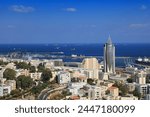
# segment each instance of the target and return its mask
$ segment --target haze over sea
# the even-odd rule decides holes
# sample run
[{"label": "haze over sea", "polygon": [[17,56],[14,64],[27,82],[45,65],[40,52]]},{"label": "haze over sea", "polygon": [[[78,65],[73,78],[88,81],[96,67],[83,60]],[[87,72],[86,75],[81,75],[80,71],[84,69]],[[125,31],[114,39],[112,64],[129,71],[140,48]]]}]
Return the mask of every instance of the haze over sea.
[{"label": "haze over sea", "polygon": [[[59,52],[63,52],[63,55],[68,56],[72,55],[73,54],[77,55],[94,56],[103,56],[103,48],[104,44],[67,44],[63,43],[65,44],[0,44],[0,54],[6,54],[12,52],[24,52],[39,53]],[[150,44],[115,44],[116,50],[116,56],[119,57],[150,57]]]}]

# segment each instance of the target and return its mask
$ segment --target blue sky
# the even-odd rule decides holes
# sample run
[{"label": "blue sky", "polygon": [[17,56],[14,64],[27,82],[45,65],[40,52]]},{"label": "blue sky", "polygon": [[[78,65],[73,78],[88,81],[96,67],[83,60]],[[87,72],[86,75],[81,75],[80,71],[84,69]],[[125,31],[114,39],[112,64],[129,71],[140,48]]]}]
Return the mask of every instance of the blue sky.
[{"label": "blue sky", "polygon": [[105,43],[110,33],[113,42],[118,43],[150,43],[150,0],[0,0],[0,43],[101,43]]}]

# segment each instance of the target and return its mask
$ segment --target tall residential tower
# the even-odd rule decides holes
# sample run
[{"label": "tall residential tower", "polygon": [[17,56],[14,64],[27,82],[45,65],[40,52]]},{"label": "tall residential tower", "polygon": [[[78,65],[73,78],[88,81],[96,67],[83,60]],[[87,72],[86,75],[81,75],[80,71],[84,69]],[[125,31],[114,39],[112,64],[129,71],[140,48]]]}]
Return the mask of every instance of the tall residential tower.
[{"label": "tall residential tower", "polygon": [[115,74],[115,47],[111,40],[111,39],[110,35],[107,42],[104,46],[104,72],[112,74]]}]

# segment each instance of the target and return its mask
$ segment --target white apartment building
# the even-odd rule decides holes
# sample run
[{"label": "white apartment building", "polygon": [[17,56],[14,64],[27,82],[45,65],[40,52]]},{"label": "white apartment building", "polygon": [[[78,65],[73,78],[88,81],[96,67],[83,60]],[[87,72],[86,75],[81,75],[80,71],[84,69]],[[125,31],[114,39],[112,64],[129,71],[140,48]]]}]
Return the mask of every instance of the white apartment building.
[{"label": "white apartment building", "polygon": [[62,71],[58,73],[58,83],[61,84],[65,84],[70,82],[71,80],[70,73],[68,72]]},{"label": "white apartment building", "polygon": [[1,84],[0,87],[0,96],[4,96],[10,94],[11,90],[11,86],[9,86]]},{"label": "white apartment building", "polygon": [[80,89],[84,87],[86,84],[85,82],[80,82],[76,83],[70,83],[68,84],[68,88],[69,92],[73,93],[71,94],[74,95],[79,95],[79,93]]},{"label": "white apartment building", "polygon": [[96,86],[91,86],[89,90],[88,91],[88,99],[93,100],[101,99],[102,95],[101,97],[101,88]]},{"label": "white apartment building", "polygon": [[32,81],[39,80],[41,79],[42,72],[36,72],[34,73],[30,73],[30,77],[34,80]]},{"label": "white apartment building", "polygon": [[146,85],[142,84],[141,86],[140,84],[136,86],[138,88],[138,92],[142,94],[142,95],[146,95],[148,92],[148,85],[144,84]]}]

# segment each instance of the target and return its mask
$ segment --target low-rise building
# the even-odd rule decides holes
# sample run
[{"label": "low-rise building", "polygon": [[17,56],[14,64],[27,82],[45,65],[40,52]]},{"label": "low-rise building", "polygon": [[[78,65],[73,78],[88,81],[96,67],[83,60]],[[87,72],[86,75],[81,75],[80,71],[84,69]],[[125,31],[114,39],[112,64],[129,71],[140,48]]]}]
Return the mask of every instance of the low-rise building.
[{"label": "low-rise building", "polygon": [[4,83],[8,86],[11,86],[11,90],[15,90],[16,88],[16,81],[14,80],[8,80]]},{"label": "low-rise building", "polygon": [[128,96],[120,97],[120,100],[138,100],[138,97],[131,95],[126,95]]},{"label": "low-rise building", "polygon": [[102,98],[101,93],[101,88],[96,86],[91,86],[89,90],[88,91],[88,99],[93,100],[101,99]]},{"label": "low-rise building", "polygon": [[119,89],[117,87],[113,87],[113,86],[109,88],[108,89],[108,90],[110,94],[111,95],[115,97],[119,96]]},{"label": "low-rise building", "polygon": [[29,70],[25,69],[20,69],[16,70],[16,77],[21,76],[19,75],[29,76],[30,74],[29,75]]},{"label": "low-rise building", "polygon": [[62,71],[58,73],[58,83],[61,84],[66,84],[70,82],[71,80],[70,73],[68,72]]},{"label": "low-rise building", "polygon": [[138,92],[144,96],[148,93],[148,85],[144,84],[137,84],[136,87],[138,90]]},{"label": "low-rise building", "polygon": [[11,86],[6,85],[2,84],[0,86],[0,96],[4,96],[10,94],[11,90]]},{"label": "low-rise building", "polygon": [[129,91],[129,92],[133,92],[135,89],[135,85],[137,84],[133,83],[126,83],[126,86]]},{"label": "low-rise building", "polygon": [[34,80],[32,81],[39,80],[41,79],[42,72],[36,72],[34,73],[30,73],[30,77]]},{"label": "low-rise building", "polygon": [[70,83],[68,84],[68,88],[69,92],[73,93],[71,94],[74,95],[79,95],[79,93],[80,89],[84,87],[86,84],[85,82],[79,82],[75,83]]},{"label": "low-rise building", "polygon": [[15,64],[12,62],[10,63],[8,63],[5,67],[5,69],[9,68],[15,70],[16,68]]},{"label": "low-rise building", "polygon": [[146,94],[145,98],[146,100],[150,100],[150,94]]}]

